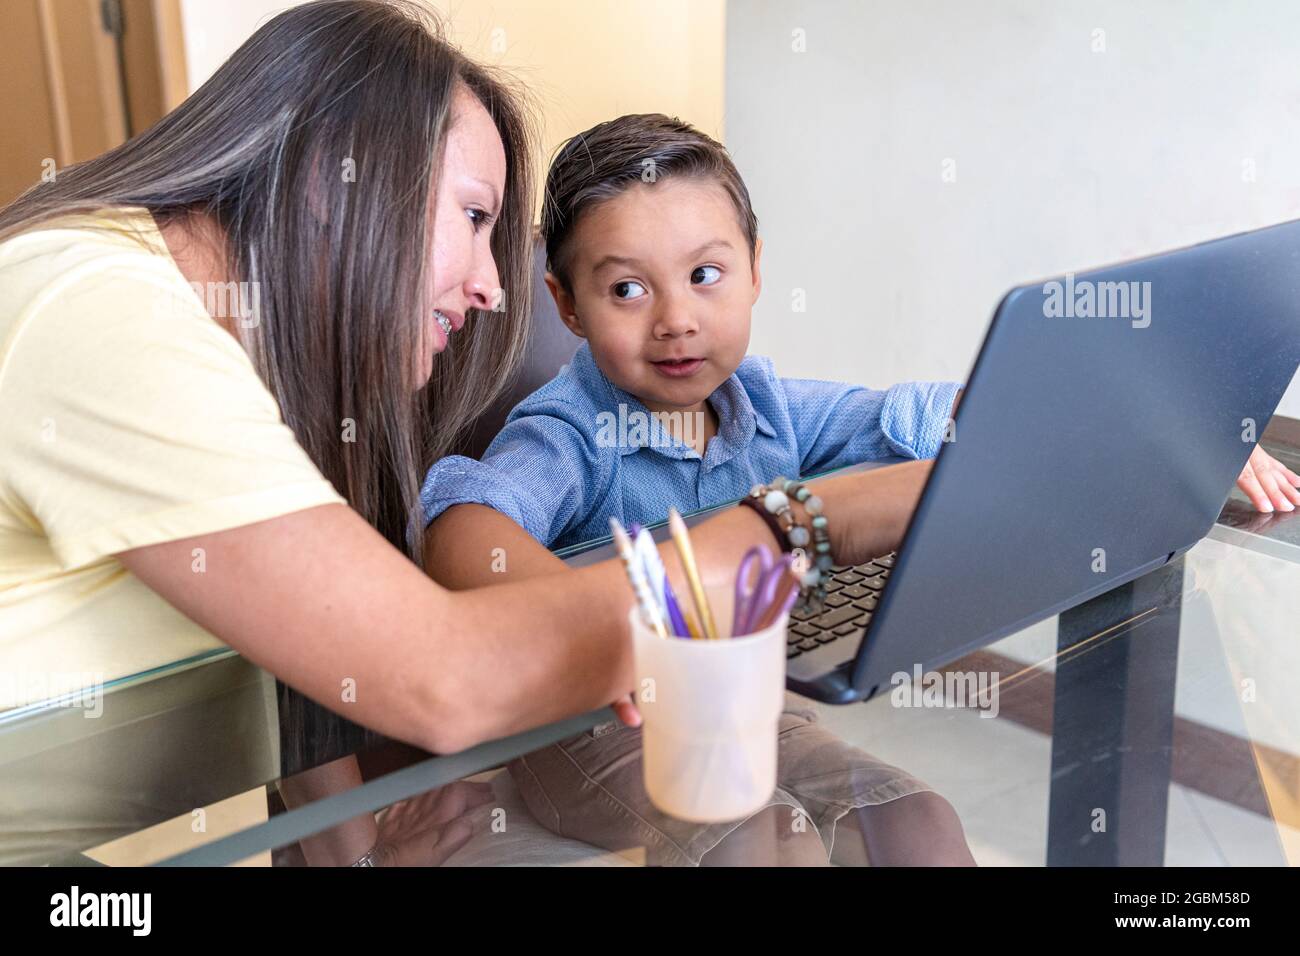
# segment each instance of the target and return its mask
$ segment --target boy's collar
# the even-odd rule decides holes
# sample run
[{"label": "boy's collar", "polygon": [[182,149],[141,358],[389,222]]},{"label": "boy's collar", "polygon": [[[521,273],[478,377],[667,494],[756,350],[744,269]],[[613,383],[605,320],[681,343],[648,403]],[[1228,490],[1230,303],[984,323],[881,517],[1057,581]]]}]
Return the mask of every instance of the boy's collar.
[{"label": "boy's collar", "polygon": [[[619,405],[626,407],[626,416],[619,416],[618,421],[649,422],[649,427],[644,429],[646,444],[633,444],[619,440],[617,445],[620,455],[624,456],[646,449],[674,459],[690,459],[698,457],[694,449],[672,437],[638,397],[614,385],[598,367],[590,353],[589,344],[584,340],[574,358],[574,365],[581,378],[597,388],[597,406],[618,416]],[[718,418],[718,431],[706,450],[705,462],[710,467],[721,464],[749,446],[757,431],[771,438],[776,435],[775,429],[764,415],[756,410],[737,374],[733,372],[707,399]]]}]

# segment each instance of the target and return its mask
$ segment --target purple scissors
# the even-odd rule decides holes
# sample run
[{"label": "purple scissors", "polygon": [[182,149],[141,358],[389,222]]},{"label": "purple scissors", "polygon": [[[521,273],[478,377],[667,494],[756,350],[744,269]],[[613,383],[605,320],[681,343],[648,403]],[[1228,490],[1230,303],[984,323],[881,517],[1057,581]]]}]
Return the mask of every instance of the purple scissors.
[{"label": "purple scissors", "polygon": [[[774,561],[767,549],[760,547],[752,547],[745,554],[738,568],[735,586],[735,601],[731,636],[735,637],[748,634],[762,617],[763,613],[772,603],[777,588],[791,561],[791,555],[783,555],[781,559]],[[757,571],[754,582],[750,584],[751,571],[757,563]]]}]

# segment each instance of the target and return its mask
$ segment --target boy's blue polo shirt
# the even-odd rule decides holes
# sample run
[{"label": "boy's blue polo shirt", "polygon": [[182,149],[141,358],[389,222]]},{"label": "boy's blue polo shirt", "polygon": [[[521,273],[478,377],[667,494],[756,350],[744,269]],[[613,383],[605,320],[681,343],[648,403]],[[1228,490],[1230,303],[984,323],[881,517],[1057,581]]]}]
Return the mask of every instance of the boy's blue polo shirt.
[{"label": "boy's blue polo shirt", "polygon": [[486,504],[510,517],[546,546],[556,548],[608,535],[611,516],[625,524],[652,524],[666,519],[670,506],[684,513],[742,498],[755,483],[766,483],[778,476],[805,476],[864,461],[886,457],[933,458],[939,449],[960,383],[901,383],[881,391],[843,383],[777,377],[770,359],[750,355],[707,399],[718,417],[718,431],[701,458],[692,448],[672,438],[637,398],[612,384],[597,367],[585,341],[569,365],[515,408],[481,460],[452,455],[433,464],[420,491],[426,524],[456,503]]}]

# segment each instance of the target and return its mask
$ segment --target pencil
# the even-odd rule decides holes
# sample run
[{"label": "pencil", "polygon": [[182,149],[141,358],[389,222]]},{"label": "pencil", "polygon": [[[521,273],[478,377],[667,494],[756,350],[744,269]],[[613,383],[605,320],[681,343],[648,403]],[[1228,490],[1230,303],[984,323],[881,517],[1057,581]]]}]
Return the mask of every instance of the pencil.
[{"label": "pencil", "polygon": [[668,635],[658,609],[658,602],[653,599],[643,572],[638,564],[631,541],[620,523],[615,518],[611,518],[610,523],[613,536],[618,551],[622,559],[643,616],[659,637],[666,639]]},{"label": "pencil", "polygon": [[648,530],[634,525],[638,530],[628,529],[628,533],[632,543],[632,550],[638,565],[645,577],[649,592],[654,600],[662,618],[668,626],[672,628],[672,617],[667,601],[667,580],[666,571],[653,538]]},{"label": "pencil", "polygon": [[717,629],[707,600],[685,524],[675,508],[669,510],[669,528],[683,566],[704,634],[707,640],[717,640]]},{"label": "pencil", "polygon": [[683,612],[684,616],[684,620],[689,638],[699,640],[701,637],[699,629],[692,615],[688,612]]}]

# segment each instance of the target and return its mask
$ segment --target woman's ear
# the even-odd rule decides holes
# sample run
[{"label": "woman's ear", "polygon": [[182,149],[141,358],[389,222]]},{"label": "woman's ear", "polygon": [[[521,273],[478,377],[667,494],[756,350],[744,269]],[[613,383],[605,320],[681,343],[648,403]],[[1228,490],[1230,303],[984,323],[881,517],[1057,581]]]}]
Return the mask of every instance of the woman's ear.
[{"label": "woman's ear", "polygon": [[763,243],[761,238],[756,238],[751,273],[752,271],[753,293],[753,302],[756,302],[761,292],[762,283],[760,263]]},{"label": "woman's ear", "polygon": [[568,329],[580,338],[586,337],[576,313],[574,298],[564,287],[562,282],[552,273],[548,271],[544,276],[544,280],[557,308],[560,318]]}]

